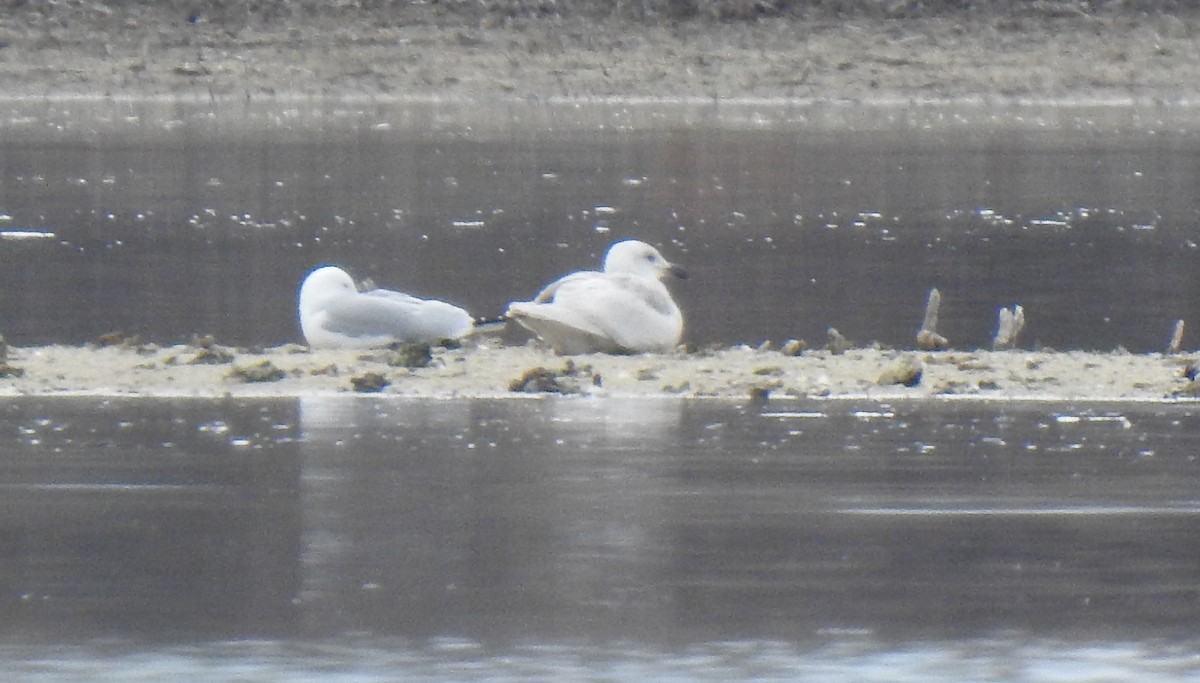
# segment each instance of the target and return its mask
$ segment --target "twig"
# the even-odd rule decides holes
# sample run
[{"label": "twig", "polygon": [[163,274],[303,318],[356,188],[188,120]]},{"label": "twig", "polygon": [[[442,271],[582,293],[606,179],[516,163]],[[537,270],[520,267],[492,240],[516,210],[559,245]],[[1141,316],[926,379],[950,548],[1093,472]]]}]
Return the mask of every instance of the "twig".
[{"label": "twig", "polygon": [[1167,355],[1175,354],[1180,351],[1185,327],[1184,320],[1180,319],[1175,322],[1173,333],[1166,351]]},{"label": "twig", "polygon": [[917,349],[928,351],[948,349],[948,340],[936,332],[938,317],[941,301],[941,296],[938,289],[934,288],[929,292],[924,320],[922,326],[917,335]]},{"label": "twig", "polygon": [[1011,309],[1001,307],[999,311],[997,331],[993,341],[993,350],[1002,350],[1014,348],[1018,336],[1025,324],[1023,309],[1020,305],[1014,305]]}]

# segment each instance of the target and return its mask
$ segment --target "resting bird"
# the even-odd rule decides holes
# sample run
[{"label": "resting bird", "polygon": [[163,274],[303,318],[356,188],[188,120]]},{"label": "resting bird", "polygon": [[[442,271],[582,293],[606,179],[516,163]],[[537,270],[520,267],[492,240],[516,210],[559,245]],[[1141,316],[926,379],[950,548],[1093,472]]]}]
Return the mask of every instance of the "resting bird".
[{"label": "resting bird", "polygon": [[298,306],[301,329],[310,347],[335,347],[364,348],[384,346],[393,343],[433,342],[461,337],[473,331],[473,319],[466,311],[450,304],[435,300],[423,300],[403,293],[381,289],[359,292],[349,274],[335,266],[324,266],[312,271],[305,279],[300,289]]},{"label": "resting bird", "polygon": [[585,271],[571,273],[549,284],[531,301],[509,303],[506,315],[534,333],[561,354],[666,352],[674,349],[679,343],[683,329],[683,315],[661,279],[668,275],[685,279],[687,275],[683,269],[670,263],[651,245],[635,240],[626,240],[612,244],[604,258],[603,272]]}]

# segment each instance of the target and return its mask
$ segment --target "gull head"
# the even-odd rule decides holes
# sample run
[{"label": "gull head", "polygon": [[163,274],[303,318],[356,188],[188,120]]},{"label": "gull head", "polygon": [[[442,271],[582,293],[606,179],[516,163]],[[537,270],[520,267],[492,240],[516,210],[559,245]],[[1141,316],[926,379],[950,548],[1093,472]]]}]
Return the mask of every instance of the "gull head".
[{"label": "gull head", "polygon": [[684,269],[666,260],[657,249],[646,243],[635,240],[625,240],[612,244],[605,257],[603,269],[605,273],[620,273],[657,279],[661,279],[669,275],[683,280],[688,276]]},{"label": "gull head", "polygon": [[350,275],[340,268],[333,266],[324,266],[312,271],[304,280],[300,290],[299,299],[299,307],[301,311],[313,311],[322,307],[331,299],[346,293],[352,293],[357,291],[353,280]]}]

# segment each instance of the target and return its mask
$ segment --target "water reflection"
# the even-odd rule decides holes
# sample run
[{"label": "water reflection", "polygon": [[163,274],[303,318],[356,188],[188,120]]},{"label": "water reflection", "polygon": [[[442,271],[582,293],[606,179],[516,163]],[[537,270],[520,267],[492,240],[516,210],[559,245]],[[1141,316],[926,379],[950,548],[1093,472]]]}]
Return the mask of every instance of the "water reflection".
[{"label": "water reflection", "polygon": [[306,573],[304,605],[316,631],[395,633],[422,638],[445,633],[488,637],[509,634],[515,622],[535,632],[565,634],[617,628],[629,606],[653,611],[654,600],[642,599],[653,579],[640,568],[653,566],[656,542],[651,525],[658,502],[645,494],[646,481],[654,479],[665,448],[677,429],[681,408],[679,401],[649,400],[632,402],[594,400],[537,402],[391,402],[302,399],[300,416],[305,433]]},{"label": "water reflection", "polygon": [[[471,415],[433,417],[444,429],[429,439],[429,405],[412,405],[424,429],[409,432],[405,409],[371,401],[343,401],[341,418],[305,423],[306,581],[310,616],[320,622],[339,604],[362,604],[335,628],[416,636],[448,633],[478,639],[544,638],[548,634],[689,641],[732,637],[808,639],[828,630],[951,637],[1011,628],[1091,633],[1098,623],[1132,623],[1170,633],[1196,611],[1191,599],[1196,506],[1192,455],[1177,441],[1196,426],[1191,414],[1137,415],[1092,409],[1045,414],[1037,407],[1007,409],[890,407],[882,410],[822,405],[815,409],[760,411],[677,401],[583,401],[471,402]],[[1159,588],[1133,587],[1122,576],[1147,580]],[[1159,583],[1159,577],[1183,571],[1190,578]],[[352,439],[380,450],[345,448]],[[1144,538],[1148,524],[1162,543]]]},{"label": "water reflection", "polygon": [[[1200,419],[1190,406],[940,403],[775,402],[761,406],[699,401],[592,399],[438,401],[324,397],[293,402],[14,400],[4,407],[0,585],[4,587],[0,656],[22,663],[62,644],[83,644],[61,656],[129,672],[143,666],[179,673],[209,661],[236,662],[282,675],[311,666],[366,677],[468,678],[539,673],[554,677],[602,665],[618,680],[712,667],[735,678],[800,665],[882,671],[894,666],[951,680],[1002,664],[1004,656],[1039,657],[1037,666],[1087,663],[1092,645],[1114,653],[1119,671],[1140,671],[1144,656],[1171,659],[1191,642],[1200,612],[1200,502],[1194,442]],[[917,662],[943,662],[940,677]],[[163,651],[164,639],[186,644]]]},{"label": "water reflection", "polygon": [[7,638],[57,641],[99,637],[178,638],[235,633],[275,635],[294,618],[298,571],[300,510],[297,485],[299,460],[290,439],[295,415],[287,404],[217,404],[201,401],[181,402],[26,399],[6,402],[0,420],[7,426],[0,459],[0,601],[0,634]]},{"label": "water reflection", "polygon": [[820,109],[773,112],[764,126],[712,113],[667,126],[656,119],[680,109],[598,107],[595,121],[584,108],[530,107],[499,125],[478,123],[475,112],[399,106],[270,110],[197,104],[159,112],[138,110],[97,122],[86,109],[29,113],[58,122],[47,127],[0,121],[0,154],[0,230],[54,233],[55,239],[2,240],[10,266],[0,273],[0,314],[8,341],[20,345],[87,341],[116,328],[162,343],[208,332],[234,345],[277,344],[298,339],[293,303],[299,279],[317,263],[341,262],[359,278],[459,303],[478,315],[494,315],[563,272],[594,265],[613,238],[634,236],[662,245],[665,255],[688,266],[695,277],[673,288],[687,315],[687,340],[698,345],[802,338],[817,344],[832,325],[854,340],[909,346],[929,287],[943,291],[942,331],[958,346],[987,345],[998,307],[1022,303],[1030,320],[1026,339],[1059,348],[1161,350],[1176,319],[1200,319],[1200,304],[1181,294],[1194,289],[1199,256],[1193,181],[1200,172],[1200,123],[1181,112],[1170,122],[1064,108],[1023,118],[969,107],[956,113],[885,109],[843,116],[840,129]]}]

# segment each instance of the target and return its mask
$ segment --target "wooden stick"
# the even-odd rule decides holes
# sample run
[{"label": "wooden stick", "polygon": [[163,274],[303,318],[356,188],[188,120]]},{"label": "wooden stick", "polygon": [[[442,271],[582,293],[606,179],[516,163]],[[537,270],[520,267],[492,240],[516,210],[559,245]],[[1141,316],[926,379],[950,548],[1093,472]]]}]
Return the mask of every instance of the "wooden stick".
[{"label": "wooden stick", "polygon": [[1166,352],[1168,355],[1178,353],[1181,348],[1185,325],[1184,320],[1180,319],[1175,322],[1173,333]]},{"label": "wooden stick", "polygon": [[993,341],[993,350],[1002,350],[1014,348],[1018,336],[1025,324],[1023,308],[1019,305],[1015,305],[1010,309],[1002,307],[999,311],[997,331]]},{"label": "wooden stick", "polygon": [[946,349],[949,345],[948,340],[936,332],[941,301],[941,296],[938,289],[932,288],[928,296],[924,319],[922,326],[917,335],[917,349],[929,351]]}]

